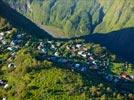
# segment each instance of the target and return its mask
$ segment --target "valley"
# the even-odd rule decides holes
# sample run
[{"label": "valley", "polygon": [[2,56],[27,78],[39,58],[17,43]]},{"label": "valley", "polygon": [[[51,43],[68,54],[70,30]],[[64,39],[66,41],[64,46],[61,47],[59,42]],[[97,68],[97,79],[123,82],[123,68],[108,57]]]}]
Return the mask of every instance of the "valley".
[{"label": "valley", "polygon": [[[56,0],[49,0],[51,1],[41,0],[37,1],[37,0],[4,0],[0,2],[0,99],[3,100],[55,100],[79,100],[98,99],[102,100],[113,99],[117,99],[121,100],[128,99],[134,99],[134,58],[133,56],[134,46],[133,42],[134,38],[133,31],[134,33],[133,24],[133,2],[129,0],[118,1],[113,0],[109,2],[105,0],[91,0],[90,2],[87,0],[83,1],[79,0]],[[127,11],[125,8],[130,4]],[[120,4],[117,9],[117,3],[121,3]],[[116,10],[118,11],[114,14],[112,13]],[[43,15],[47,13],[49,15]],[[45,12],[41,12],[45,10]]]},{"label": "valley", "polygon": [[[100,44],[95,44],[91,42],[86,43],[81,39],[77,39],[65,41],[58,40],[42,39],[26,33],[22,30],[15,29],[11,27],[10,29],[6,28],[1,30],[1,46],[0,59],[1,63],[0,64],[1,68],[0,73],[1,73],[0,78],[0,98],[12,100],[13,99],[21,99],[25,98],[30,99],[56,99],[61,98],[65,99],[66,98],[75,99],[79,98],[81,100],[85,98],[120,98],[118,99],[125,98],[133,98],[133,84],[134,80],[133,76],[134,72],[133,68],[133,64],[119,60],[116,56],[109,52],[106,48],[99,45]],[[111,95],[114,91],[116,94]],[[37,93],[35,91],[43,91]],[[43,85],[41,85],[43,81]],[[108,94],[105,93],[108,92]]]}]

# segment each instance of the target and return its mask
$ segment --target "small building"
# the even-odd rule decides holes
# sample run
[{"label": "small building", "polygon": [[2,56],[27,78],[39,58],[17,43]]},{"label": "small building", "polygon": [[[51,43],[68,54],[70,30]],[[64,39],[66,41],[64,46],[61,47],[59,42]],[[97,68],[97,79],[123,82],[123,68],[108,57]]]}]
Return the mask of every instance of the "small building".
[{"label": "small building", "polygon": [[17,34],[17,37],[18,39],[22,37],[22,34]]},{"label": "small building", "polygon": [[9,87],[9,84],[5,84],[3,88],[6,89]]},{"label": "small building", "polygon": [[93,61],[94,59],[91,55],[88,59],[89,61]]},{"label": "small building", "polygon": [[43,48],[40,50],[44,53],[48,53],[45,51],[47,50]]},{"label": "small building", "polygon": [[129,75],[131,80],[134,80],[134,75]]},{"label": "small building", "polygon": [[4,32],[0,32],[0,36],[4,36]]},{"label": "small building", "polygon": [[91,56],[91,53],[89,52],[86,54],[89,56]]},{"label": "small building", "polygon": [[52,44],[52,41],[47,41],[47,43]]},{"label": "small building", "polygon": [[7,98],[5,97],[3,97],[2,100],[7,100]]},{"label": "small building", "polygon": [[2,38],[4,37],[0,36],[0,40],[4,39]]},{"label": "small building", "polygon": [[81,56],[85,58],[87,57],[87,55],[83,53]]},{"label": "small building", "polygon": [[55,45],[52,44],[51,47],[52,49],[56,49]]},{"label": "small building", "polygon": [[81,72],[84,72],[88,69],[86,67],[82,67],[81,70]]},{"label": "small building", "polygon": [[80,66],[80,64],[75,64],[75,68],[79,68]]},{"label": "small building", "polygon": [[0,86],[5,84],[6,83],[2,80],[0,80]]},{"label": "small building", "polygon": [[4,40],[1,41],[3,45],[6,45],[6,41]]},{"label": "small building", "polygon": [[13,41],[11,41],[10,45],[15,46],[17,44]]},{"label": "small building", "polygon": [[13,51],[13,48],[12,47],[8,47],[7,50],[12,51]]},{"label": "small building", "polygon": [[83,53],[83,51],[80,51],[79,50],[78,55],[82,55]]},{"label": "small building", "polygon": [[17,67],[15,65],[14,63],[10,63],[8,66],[8,68],[12,69]]},{"label": "small building", "polygon": [[70,50],[70,48],[67,44],[66,49],[69,50]]},{"label": "small building", "polygon": [[83,49],[83,51],[87,51],[88,50],[85,46]]},{"label": "small building", "polygon": [[127,73],[123,72],[120,74],[121,78],[125,79],[128,78],[129,75]]},{"label": "small building", "polygon": [[59,56],[59,53],[57,52],[54,53],[55,56]]},{"label": "small building", "polygon": [[83,45],[80,44],[76,44],[76,47],[79,48]]},{"label": "small building", "polygon": [[12,32],[10,31],[6,31],[6,33],[10,34]]}]

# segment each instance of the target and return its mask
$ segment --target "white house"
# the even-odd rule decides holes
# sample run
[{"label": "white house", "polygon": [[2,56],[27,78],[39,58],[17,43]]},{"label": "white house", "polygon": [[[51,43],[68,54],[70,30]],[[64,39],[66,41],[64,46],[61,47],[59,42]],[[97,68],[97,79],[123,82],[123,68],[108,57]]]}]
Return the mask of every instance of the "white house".
[{"label": "white house", "polygon": [[4,87],[4,89],[7,89],[9,86],[9,84],[5,84]]},{"label": "white house", "polygon": [[3,40],[1,41],[4,46],[6,43],[6,42],[7,41]]},{"label": "white house", "polygon": [[8,47],[7,50],[12,51],[14,49],[12,47]]},{"label": "white house", "polygon": [[12,32],[10,31],[6,31],[6,33],[10,34]]},{"label": "white house", "polygon": [[57,52],[56,51],[54,55],[56,56],[59,56],[59,53]]},{"label": "white house", "polygon": [[82,55],[83,53],[83,51],[80,51],[79,50],[78,55]]},{"label": "white house", "polygon": [[85,58],[87,57],[87,55],[83,53],[81,56]]},{"label": "white house", "polygon": [[3,97],[2,100],[7,100],[7,98],[5,97]]},{"label": "white house", "polygon": [[83,45],[80,44],[76,44],[76,47],[79,48]]},{"label": "white house", "polygon": [[4,39],[2,38],[4,37],[0,36],[0,40]]},{"label": "white house", "polygon": [[51,45],[51,48],[54,49],[56,48],[55,45]]},{"label": "white house", "polygon": [[130,77],[133,81],[134,79],[134,75],[130,75]]},{"label": "white house", "polygon": [[8,66],[8,68],[11,68],[9,69],[14,68],[16,67],[14,63],[10,63]]},{"label": "white house", "polygon": [[0,32],[0,36],[4,36],[4,32]]},{"label": "white house", "polygon": [[46,41],[50,44],[53,42],[51,41]]}]

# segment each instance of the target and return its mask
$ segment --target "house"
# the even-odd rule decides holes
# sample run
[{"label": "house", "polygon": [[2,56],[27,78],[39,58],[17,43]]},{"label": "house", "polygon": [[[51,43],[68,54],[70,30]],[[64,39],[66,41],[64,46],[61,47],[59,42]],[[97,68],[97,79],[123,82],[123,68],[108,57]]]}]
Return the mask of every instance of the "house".
[{"label": "house", "polygon": [[16,54],[14,51],[11,55],[12,58],[15,58]]},{"label": "house", "polygon": [[89,61],[93,61],[94,59],[91,55],[88,59]]},{"label": "house", "polygon": [[129,75],[127,73],[123,72],[120,74],[120,77],[123,79],[127,79]]},{"label": "house", "polygon": [[60,42],[57,42],[56,45],[57,46],[59,47],[61,44]]},{"label": "house", "polygon": [[76,65],[75,63],[75,68],[79,68],[80,66],[81,65],[77,63]]},{"label": "house", "polygon": [[18,39],[22,37],[22,34],[17,34],[17,37]]},{"label": "house", "polygon": [[40,42],[39,45],[42,46],[44,45],[43,42]]},{"label": "house", "polygon": [[47,43],[52,44],[52,41],[47,41]]},{"label": "house", "polygon": [[67,44],[66,49],[69,50],[70,50],[70,48]]},{"label": "house", "polygon": [[127,70],[129,66],[129,65],[126,61],[124,65]]},{"label": "house", "polygon": [[7,50],[12,51],[13,51],[13,48],[12,47],[8,47]]},{"label": "house", "polygon": [[2,100],[7,100],[7,98],[5,97],[3,97]]},{"label": "house", "polygon": [[47,50],[43,48],[40,50],[44,53],[48,53],[45,51]]},{"label": "house", "polygon": [[85,47],[82,49],[85,51],[89,50]]},{"label": "house", "polygon": [[5,84],[3,88],[6,89],[9,87],[9,84]]},{"label": "house", "polygon": [[0,86],[4,85],[6,83],[2,80],[0,80]]},{"label": "house", "polygon": [[81,70],[81,72],[85,72],[87,68],[86,67],[82,67]]},{"label": "house", "polygon": [[79,48],[83,45],[80,44],[76,44],[76,47]]},{"label": "house", "polygon": [[134,75],[129,75],[131,80],[134,80]]},{"label": "house", "polygon": [[4,35],[4,33],[2,31],[0,34],[0,40],[2,40]]},{"label": "house", "polygon": [[89,56],[93,55],[89,52],[86,54]]},{"label": "house", "polygon": [[3,45],[6,45],[6,41],[4,40],[1,41]]},{"label": "house", "polygon": [[36,48],[39,50],[41,50],[42,47],[40,45]]},{"label": "house", "polygon": [[10,45],[15,46],[16,43],[13,41],[11,41]]},{"label": "house", "polygon": [[0,32],[0,36],[4,36],[4,32]]},{"label": "house", "polygon": [[11,69],[16,67],[14,63],[10,63],[8,66],[8,68],[10,68]]},{"label": "house", "polygon": [[59,53],[57,52],[54,53],[55,56],[59,56]]},{"label": "house", "polygon": [[0,40],[4,39],[2,38],[4,37],[0,36]]},{"label": "house", "polygon": [[6,31],[6,33],[10,34],[12,32],[10,31]]},{"label": "house", "polygon": [[93,65],[97,65],[96,61],[95,60],[93,61],[92,62]]},{"label": "house", "polygon": [[87,55],[83,53],[81,56],[85,58],[87,57]]},{"label": "house", "polygon": [[52,49],[56,49],[55,45],[52,44],[51,47]]},{"label": "house", "polygon": [[78,51],[78,55],[82,55],[83,53],[83,51]]}]

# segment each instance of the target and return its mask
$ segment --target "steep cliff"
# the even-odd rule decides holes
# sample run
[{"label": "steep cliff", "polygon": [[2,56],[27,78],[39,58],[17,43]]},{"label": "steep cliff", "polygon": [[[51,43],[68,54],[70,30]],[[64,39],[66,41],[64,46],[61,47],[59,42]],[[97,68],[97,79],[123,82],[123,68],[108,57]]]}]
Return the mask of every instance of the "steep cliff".
[{"label": "steep cliff", "polygon": [[[56,32],[57,36],[60,37],[74,37],[86,35],[94,33],[105,33],[125,28],[132,27],[134,26],[134,20],[133,22],[134,14],[134,0],[2,0],[6,2],[10,5],[10,6],[20,12],[34,22],[39,25],[41,25],[45,28],[43,29],[47,28],[44,26],[49,26],[48,30],[49,28],[53,33]],[[61,30],[59,32],[55,31],[55,29]]]}]

